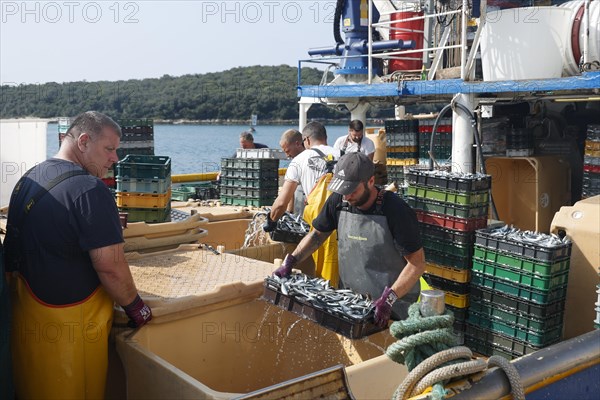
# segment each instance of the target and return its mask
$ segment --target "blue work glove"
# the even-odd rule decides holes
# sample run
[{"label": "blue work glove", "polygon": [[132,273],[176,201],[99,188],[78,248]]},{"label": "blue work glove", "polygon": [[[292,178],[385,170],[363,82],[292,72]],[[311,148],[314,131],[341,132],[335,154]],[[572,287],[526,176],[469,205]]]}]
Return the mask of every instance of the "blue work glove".
[{"label": "blue work glove", "polygon": [[149,306],[145,304],[139,295],[137,295],[133,302],[126,306],[123,306],[124,311],[129,318],[128,325],[131,328],[138,328],[142,326],[148,322],[152,319],[152,312]]},{"label": "blue work glove", "polygon": [[263,223],[262,227],[265,232],[270,232],[275,230],[277,226],[277,221],[273,221],[270,217],[270,214],[267,214],[267,218],[266,222]]},{"label": "blue work glove", "polygon": [[386,286],[383,291],[382,295],[374,302],[375,312],[374,317],[375,323],[378,327],[382,328],[386,327],[389,320],[391,316],[393,303],[397,300],[397,296],[395,292],[390,288]]},{"label": "blue work glove", "polygon": [[289,276],[291,274],[292,270],[296,265],[298,261],[293,255],[289,254],[287,254],[284,260],[281,265],[278,269],[274,271],[273,275],[275,275],[281,278],[285,278]]}]

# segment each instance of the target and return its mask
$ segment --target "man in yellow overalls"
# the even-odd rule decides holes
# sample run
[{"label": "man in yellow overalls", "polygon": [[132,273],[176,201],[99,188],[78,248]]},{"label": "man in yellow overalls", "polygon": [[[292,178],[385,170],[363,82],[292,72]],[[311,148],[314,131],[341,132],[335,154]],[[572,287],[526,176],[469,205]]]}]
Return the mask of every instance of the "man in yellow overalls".
[{"label": "man in yellow overalls", "polygon": [[130,327],[142,326],[152,318],[151,310],[139,297],[124,255],[124,242],[117,208],[110,191],[100,179],[118,158],[116,154],[121,134],[119,126],[110,118],[97,112],[86,112],[77,117],[69,128],[57,155],[31,168],[16,185],[10,200],[5,245],[7,270],[12,272],[12,352],[16,397],[22,399],[103,399],[108,363],[108,338],[112,322],[114,300],[123,307],[130,320]]}]

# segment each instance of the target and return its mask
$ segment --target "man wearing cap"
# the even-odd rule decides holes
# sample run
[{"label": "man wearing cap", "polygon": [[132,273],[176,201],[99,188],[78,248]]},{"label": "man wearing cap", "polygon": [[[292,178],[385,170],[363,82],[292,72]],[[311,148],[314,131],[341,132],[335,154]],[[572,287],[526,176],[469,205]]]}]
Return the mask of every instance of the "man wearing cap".
[{"label": "man wearing cap", "polygon": [[288,276],[295,265],[310,255],[336,228],[338,233],[338,253],[340,285],[360,293],[369,294],[375,299],[375,322],[381,326],[386,326],[389,319],[406,319],[408,306],[416,301],[420,293],[419,279],[425,270],[425,261],[418,223],[414,211],[396,194],[374,187],[374,165],[364,153],[350,153],[341,157],[335,168],[335,175],[328,188],[333,193],[313,223],[314,229],[304,238],[291,255],[286,256],[282,266],[273,273],[278,276]]}]

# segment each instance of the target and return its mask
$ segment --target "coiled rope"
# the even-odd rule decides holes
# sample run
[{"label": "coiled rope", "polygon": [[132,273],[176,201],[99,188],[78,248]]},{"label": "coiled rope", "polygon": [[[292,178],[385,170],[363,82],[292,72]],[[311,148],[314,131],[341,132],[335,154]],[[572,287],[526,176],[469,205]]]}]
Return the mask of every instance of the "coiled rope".
[{"label": "coiled rope", "polygon": [[[386,354],[394,361],[406,365],[409,371],[408,375],[395,391],[392,398],[396,400],[405,399],[422,393],[428,387],[433,386],[431,397],[436,400],[443,399],[446,393],[443,384],[451,378],[461,377],[482,371],[489,367],[495,366],[501,368],[507,375],[511,388],[511,392],[515,400],[524,400],[525,398],[519,375],[514,366],[505,359],[498,356],[491,356],[487,362],[482,359],[472,360],[472,351],[466,347],[456,347],[457,341],[452,331],[452,326],[454,319],[452,312],[447,310],[445,315],[424,317],[420,314],[419,304],[415,303],[409,307],[407,320],[397,321],[390,326],[390,333],[399,340],[388,347]],[[467,361],[457,362],[462,359]]]}]

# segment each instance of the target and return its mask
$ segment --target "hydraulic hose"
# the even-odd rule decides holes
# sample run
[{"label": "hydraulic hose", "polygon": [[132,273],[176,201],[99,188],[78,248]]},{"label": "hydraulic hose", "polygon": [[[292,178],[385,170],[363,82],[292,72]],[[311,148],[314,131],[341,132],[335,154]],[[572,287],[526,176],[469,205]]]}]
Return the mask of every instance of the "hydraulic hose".
[{"label": "hydraulic hose", "polygon": [[337,44],[344,44],[344,41],[341,36],[340,29],[340,22],[342,14],[343,9],[345,4],[345,0],[337,0],[334,14],[333,29],[334,38]]},{"label": "hydraulic hose", "polygon": [[[475,143],[476,143],[478,157],[481,173],[487,174],[481,145],[479,137],[479,133],[477,127],[477,122],[474,114],[465,106],[459,103],[450,103],[442,108],[435,120],[432,131],[430,142],[430,151],[429,170],[433,170],[433,160],[432,156],[434,153],[434,142],[436,131],[443,116],[451,109],[455,106],[464,112],[470,117],[473,129]],[[490,190],[489,194],[490,204],[492,208],[492,215],[494,219],[498,219],[498,216],[494,201]]]}]

